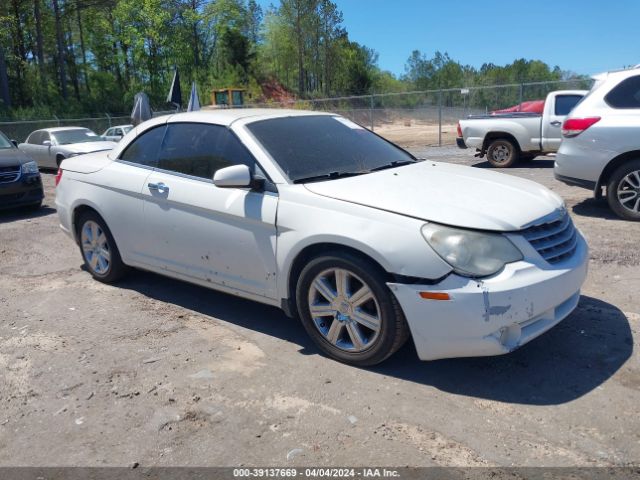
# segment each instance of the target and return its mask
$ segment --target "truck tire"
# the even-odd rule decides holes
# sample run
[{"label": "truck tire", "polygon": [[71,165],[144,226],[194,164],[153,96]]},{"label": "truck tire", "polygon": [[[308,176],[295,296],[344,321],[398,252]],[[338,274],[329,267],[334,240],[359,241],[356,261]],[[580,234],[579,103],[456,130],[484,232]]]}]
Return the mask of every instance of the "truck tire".
[{"label": "truck tire", "polygon": [[607,184],[607,191],[606,193],[608,204],[615,214],[622,218],[627,220],[640,221],[640,159],[636,159],[619,166],[612,174]]},{"label": "truck tire", "polygon": [[513,142],[507,139],[495,139],[490,143],[486,153],[487,159],[492,166],[498,168],[507,168],[512,166],[519,160],[519,150],[513,143]]}]

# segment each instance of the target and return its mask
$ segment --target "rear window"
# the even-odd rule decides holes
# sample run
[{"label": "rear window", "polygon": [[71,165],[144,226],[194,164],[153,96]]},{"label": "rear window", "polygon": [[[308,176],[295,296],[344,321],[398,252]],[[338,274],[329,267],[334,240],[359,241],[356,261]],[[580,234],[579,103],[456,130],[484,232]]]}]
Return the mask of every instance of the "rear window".
[{"label": "rear window", "polygon": [[640,76],[634,76],[626,79],[621,82],[608,93],[605,97],[606,103],[610,106],[617,109],[636,109],[640,108]]},{"label": "rear window", "polygon": [[567,116],[575,106],[584,97],[581,95],[559,95],[556,97],[555,110],[555,115],[562,116]]}]

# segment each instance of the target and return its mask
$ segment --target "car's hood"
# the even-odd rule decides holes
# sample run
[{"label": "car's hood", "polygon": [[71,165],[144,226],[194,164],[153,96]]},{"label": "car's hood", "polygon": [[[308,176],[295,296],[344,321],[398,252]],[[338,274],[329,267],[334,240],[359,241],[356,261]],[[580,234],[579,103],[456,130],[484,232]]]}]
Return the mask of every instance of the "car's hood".
[{"label": "car's hood", "polygon": [[563,199],[546,188],[534,182],[509,175],[475,168],[429,161],[424,161],[414,165],[410,165],[354,177],[306,184],[307,189],[316,194],[438,223],[467,228],[500,231],[511,231],[520,230],[535,221],[563,207]]},{"label": "car's hood", "polygon": [[80,154],[113,149],[117,144],[117,143],[109,141],[97,141],[93,142],[87,142],[72,144],[61,145],[57,148],[72,153]]},{"label": "car's hood", "polygon": [[11,166],[20,165],[27,162],[33,160],[21,151],[16,148],[4,148],[0,150],[0,167],[4,167]]}]

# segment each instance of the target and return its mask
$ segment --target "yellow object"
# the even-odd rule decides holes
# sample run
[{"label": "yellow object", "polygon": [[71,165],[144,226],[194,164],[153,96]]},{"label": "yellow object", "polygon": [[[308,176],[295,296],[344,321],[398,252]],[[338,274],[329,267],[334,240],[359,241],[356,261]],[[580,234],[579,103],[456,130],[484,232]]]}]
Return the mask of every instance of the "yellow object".
[{"label": "yellow object", "polygon": [[226,88],[224,89],[219,89],[211,91],[211,102],[213,105],[224,106],[240,106],[244,104],[244,95],[245,89],[235,88]]},{"label": "yellow object", "polygon": [[449,300],[451,299],[448,293],[436,292],[420,292],[419,294],[421,298],[425,299],[434,300]]}]

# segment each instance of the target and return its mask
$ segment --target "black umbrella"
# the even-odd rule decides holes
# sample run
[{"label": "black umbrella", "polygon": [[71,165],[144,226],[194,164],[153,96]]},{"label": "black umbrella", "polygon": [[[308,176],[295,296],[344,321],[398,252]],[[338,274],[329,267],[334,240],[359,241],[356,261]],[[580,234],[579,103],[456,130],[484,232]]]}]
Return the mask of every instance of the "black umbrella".
[{"label": "black umbrella", "polygon": [[175,69],[173,78],[170,90],[166,100],[168,104],[169,103],[175,104],[179,108],[182,104],[182,99],[180,85],[179,73],[177,67]]}]

